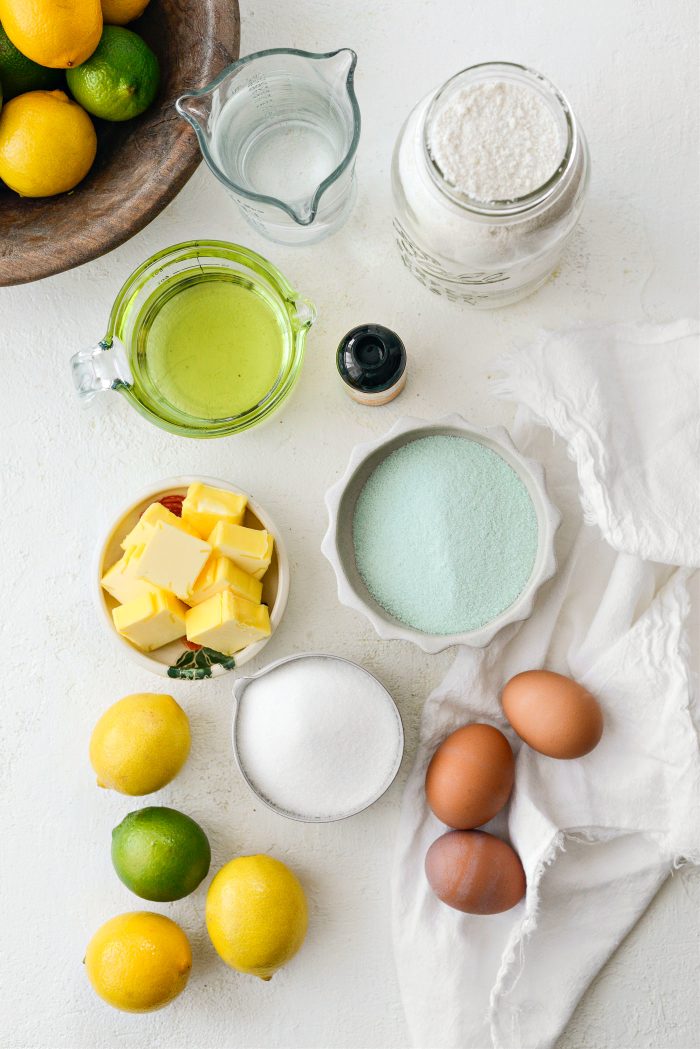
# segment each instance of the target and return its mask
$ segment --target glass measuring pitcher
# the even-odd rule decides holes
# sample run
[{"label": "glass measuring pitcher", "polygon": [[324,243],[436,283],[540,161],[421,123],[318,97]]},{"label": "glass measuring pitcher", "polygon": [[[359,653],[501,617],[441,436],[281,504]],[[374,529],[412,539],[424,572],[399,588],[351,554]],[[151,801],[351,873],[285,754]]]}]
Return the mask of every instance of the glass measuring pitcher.
[{"label": "glass measuring pitcher", "polygon": [[237,201],[246,220],[263,235],[276,242],[291,245],[315,242],[340,226],[353,206],[356,188],[354,170],[360,134],[360,113],[353,85],[357,55],[347,48],[332,53],[318,54],[292,49],[272,49],[252,54],[230,65],[206,89],[182,95],[176,102],[177,111],[194,126],[206,164]]},{"label": "glass measuring pitcher", "polygon": [[294,291],[282,274],[263,257],[241,246],[220,241],[193,241],[172,246],[153,255],[128,278],[113,304],[106,334],[98,345],[77,353],[71,360],[74,383],[80,398],[87,402],[100,392],[116,390],[126,397],[133,407],[157,426],[184,436],[205,438],[235,434],[258,424],[285,401],[297,380],[302,365],[306,335],[317,315],[312,304]]}]

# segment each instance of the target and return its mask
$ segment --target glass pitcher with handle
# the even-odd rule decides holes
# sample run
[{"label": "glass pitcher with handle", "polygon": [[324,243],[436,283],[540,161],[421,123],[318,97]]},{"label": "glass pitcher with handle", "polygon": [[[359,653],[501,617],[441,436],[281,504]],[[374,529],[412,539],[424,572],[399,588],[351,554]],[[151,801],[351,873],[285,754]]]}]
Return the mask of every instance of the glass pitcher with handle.
[{"label": "glass pitcher with handle", "polygon": [[317,241],[338,227],[346,218],[356,197],[355,160],[360,134],[360,112],[354,90],[355,52],[347,48],[322,55],[293,49],[272,49],[251,54],[230,65],[206,89],[181,95],[175,104],[178,111],[194,127],[206,164],[237,201],[246,220],[260,233],[278,243],[294,245]]},{"label": "glass pitcher with handle", "polygon": [[115,299],[104,338],[97,345],[74,355],[71,361],[74,384],[81,399],[88,402],[98,393],[115,390],[123,395],[136,410],[159,427],[184,436],[206,438],[235,434],[256,425],[280,407],[294,387],[302,366],[307,333],[317,316],[313,305],[294,290],[283,275],[263,257],[247,248],[221,241],[193,241],[175,245],[153,255],[130,276]]}]

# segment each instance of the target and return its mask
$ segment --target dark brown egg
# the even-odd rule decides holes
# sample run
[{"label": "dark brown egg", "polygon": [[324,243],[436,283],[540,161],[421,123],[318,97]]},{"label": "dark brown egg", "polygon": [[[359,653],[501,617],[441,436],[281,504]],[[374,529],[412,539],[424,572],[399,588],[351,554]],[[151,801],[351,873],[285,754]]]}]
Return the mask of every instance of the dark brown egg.
[{"label": "dark brown egg", "polygon": [[433,892],[446,905],[466,913],[483,915],[494,914],[509,910],[523,898],[526,888],[525,874],[520,859],[511,846],[486,832],[473,830],[463,831],[449,831],[433,842],[426,855],[425,868],[427,879]]},{"label": "dark brown egg", "polygon": [[520,737],[534,750],[551,757],[561,759],[579,758],[593,750],[600,740],[603,732],[603,715],[597,700],[583,687],[568,677],[546,670],[533,670],[516,675],[505,686],[502,696],[503,709],[507,718]]},{"label": "dark brown egg", "polygon": [[512,790],[514,777],[514,758],[508,739],[497,729],[487,724],[473,723],[458,729],[448,736],[436,750],[427,769],[425,787],[428,804],[438,818],[453,829],[468,829],[481,826],[496,815],[506,803]]}]

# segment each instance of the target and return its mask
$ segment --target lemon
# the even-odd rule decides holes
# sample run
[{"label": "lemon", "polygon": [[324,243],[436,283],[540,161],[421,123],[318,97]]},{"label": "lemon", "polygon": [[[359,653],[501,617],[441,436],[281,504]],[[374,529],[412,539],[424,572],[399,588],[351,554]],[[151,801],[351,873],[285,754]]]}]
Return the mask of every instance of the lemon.
[{"label": "lemon", "polygon": [[50,196],[70,190],[82,180],[90,169],[95,157],[97,145],[95,130],[89,116],[62,91],[33,91],[15,97],[4,106],[0,115],[0,178],[12,189],[26,197]]},{"label": "lemon", "polygon": [[159,790],[173,779],[184,765],[190,749],[190,733],[187,715],[171,696],[163,694],[141,693],[125,697],[108,708],[96,724],[90,742],[90,761],[97,775],[98,785],[127,795],[140,796]]},{"label": "lemon", "polygon": [[0,0],[0,20],[10,40],[22,54],[40,65],[55,68],[68,68],[83,62],[92,54],[99,42],[102,29],[102,14],[99,0],[4,0]]},{"label": "lemon", "polygon": [[132,21],[140,16],[148,5],[149,0],[101,0],[103,19],[106,24],[122,26]]},{"label": "lemon", "polygon": [[21,53],[10,40],[1,24],[0,27],[0,79],[5,100],[25,92],[36,90],[49,90],[60,87],[63,83],[64,71],[42,67]]},{"label": "lemon", "polygon": [[206,926],[213,945],[226,964],[241,972],[251,974],[267,980],[296,954],[304,941],[308,923],[307,906],[303,888],[294,874],[281,862],[267,855],[235,857],[218,872],[209,888],[206,904]]},{"label": "lemon", "polygon": [[182,992],[187,984],[192,964],[192,956],[189,942],[183,930],[169,918],[152,912],[130,912],[112,918],[100,927],[89,943],[84,960],[88,977],[96,993],[113,1007],[129,1012],[148,1012],[164,1007]]},{"label": "lemon", "polygon": [[158,61],[153,51],[136,33],[122,27],[106,25],[99,44],[92,56],[83,64],[67,73],[68,86],[78,102],[91,114],[109,121],[124,121],[137,116],[150,106],[158,91],[160,76]]},{"label": "lemon", "polygon": [[210,845],[205,833],[193,819],[175,809],[151,806],[131,813],[112,831],[112,861],[118,877],[137,896],[151,901],[169,902],[181,899],[193,892],[208,874],[211,858]]}]

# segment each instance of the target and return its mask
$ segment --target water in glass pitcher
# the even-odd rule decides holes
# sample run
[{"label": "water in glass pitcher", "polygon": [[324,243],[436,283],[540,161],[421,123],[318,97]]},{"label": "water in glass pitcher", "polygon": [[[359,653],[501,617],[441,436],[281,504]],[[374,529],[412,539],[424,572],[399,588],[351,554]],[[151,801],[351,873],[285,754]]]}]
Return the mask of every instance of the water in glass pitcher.
[{"label": "water in glass pitcher", "polygon": [[339,108],[322,84],[317,86],[286,75],[281,85],[276,83],[274,104],[270,87],[264,79],[246,92],[240,92],[226,101],[216,122],[212,142],[215,159],[230,180],[253,192],[280,199],[293,206],[303,206],[313,195],[316,189],[342,162],[348,147],[348,125]]}]

